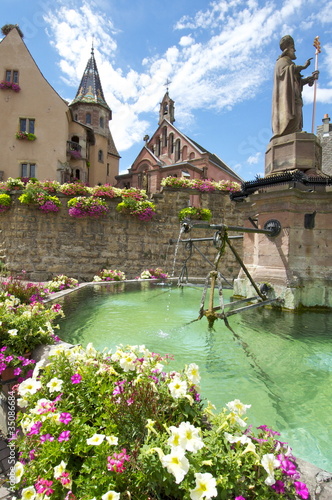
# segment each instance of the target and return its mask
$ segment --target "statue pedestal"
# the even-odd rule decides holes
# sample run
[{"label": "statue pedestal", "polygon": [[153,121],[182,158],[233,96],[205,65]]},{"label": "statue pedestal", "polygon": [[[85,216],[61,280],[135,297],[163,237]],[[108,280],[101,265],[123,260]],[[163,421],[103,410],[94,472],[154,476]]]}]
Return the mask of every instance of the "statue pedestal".
[{"label": "statue pedestal", "polygon": [[321,172],[322,158],[322,148],[319,140],[313,133],[299,132],[284,136],[273,138],[268,145],[265,157],[265,176],[280,172],[294,170],[300,170],[310,175],[317,175]]}]

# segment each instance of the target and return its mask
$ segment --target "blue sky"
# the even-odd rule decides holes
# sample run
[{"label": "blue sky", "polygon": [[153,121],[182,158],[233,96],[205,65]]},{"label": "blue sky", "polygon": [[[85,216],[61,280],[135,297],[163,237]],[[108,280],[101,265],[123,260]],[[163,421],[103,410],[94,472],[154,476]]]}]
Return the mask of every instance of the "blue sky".
[{"label": "blue sky", "polygon": [[[151,136],[157,127],[159,104],[166,90],[165,82],[170,79],[169,94],[175,102],[175,125],[184,133],[223,160],[245,180],[254,179],[256,175],[264,175],[264,155],[271,136],[271,102],[273,66],[280,53],[279,40],[284,34],[292,34],[296,44],[297,64],[302,64],[316,53],[312,41],[319,35],[322,49],[319,59],[320,78],[318,83],[315,130],[326,112],[332,117],[332,0],[213,0],[170,0],[166,2],[145,0],[1,0],[1,26],[8,23],[19,25],[25,35],[24,41],[45,77],[60,95],[69,101],[74,98],[91,50],[93,40],[96,59],[106,99],[113,112],[110,128],[121,158],[119,171],[124,172],[132,163],[143,145],[143,137],[147,134]],[[304,103],[304,130],[311,133],[313,89],[306,86],[303,93]],[[311,66],[302,73],[307,77],[314,69],[314,59]]]}]

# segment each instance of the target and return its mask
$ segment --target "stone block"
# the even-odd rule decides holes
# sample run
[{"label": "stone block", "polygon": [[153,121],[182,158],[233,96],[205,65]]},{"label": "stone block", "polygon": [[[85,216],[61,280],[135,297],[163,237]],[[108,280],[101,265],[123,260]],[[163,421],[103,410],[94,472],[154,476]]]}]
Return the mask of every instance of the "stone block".
[{"label": "stone block", "polygon": [[313,134],[303,132],[286,135],[281,137],[273,138],[268,145],[265,157],[265,176],[285,171],[298,170],[309,173],[312,175],[318,175],[321,170],[322,160],[322,150],[319,139]]}]

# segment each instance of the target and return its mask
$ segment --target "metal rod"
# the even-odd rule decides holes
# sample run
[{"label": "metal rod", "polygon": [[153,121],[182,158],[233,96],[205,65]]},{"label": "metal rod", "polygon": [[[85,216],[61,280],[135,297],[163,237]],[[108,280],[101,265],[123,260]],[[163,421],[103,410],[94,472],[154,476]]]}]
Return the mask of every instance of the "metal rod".
[{"label": "metal rod", "polygon": [[[231,302],[224,304],[224,308],[229,307],[236,306],[239,304],[249,302],[254,300],[258,300],[261,298],[258,296],[254,296],[249,298],[237,300],[233,302]],[[215,311],[220,309],[220,306],[217,306],[212,309]]]},{"label": "metal rod", "polygon": [[[277,297],[276,299],[272,299],[259,302],[255,304],[251,304],[251,305],[232,310],[227,313],[226,314],[227,317],[252,308],[256,308],[262,306],[275,302],[279,301],[279,299]],[[222,315],[218,315],[218,316],[222,318]]]},{"label": "metal rod", "polygon": [[250,281],[256,292],[263,300],[265,300],[265,296],[263,296],[256,284],[253,280],[250,274],[241,258],[236,250],[232,246],[227,237],[226,240],[226,241],[231,250],[235,257],[237,259],[246,275]]},{"label": "metal rod", "polygon": [[[189,243],[199,241],[213,241],[214,239],[214,237],[208,237],[206,238],[200,238],[182,239],[178,240],[174,239],[170,239],[169,242],[169,244],[173,244],[178,242],[179,240],[179,243]],[[236,236],[229,236],[229,239],[242,239],[243,237],[243,235],[240,235]]]},{"label": "metal rod", "polygon": [[251,228],[236,226],[230,226],[223,224],[210,224],[212,225],[205,223],[196,223],[191,225],[192,228],[203,228],[208,229],[223,230],[236,231],[250,233],[259,233],[271,235],[273,234],[273,231],[269,230]]}]

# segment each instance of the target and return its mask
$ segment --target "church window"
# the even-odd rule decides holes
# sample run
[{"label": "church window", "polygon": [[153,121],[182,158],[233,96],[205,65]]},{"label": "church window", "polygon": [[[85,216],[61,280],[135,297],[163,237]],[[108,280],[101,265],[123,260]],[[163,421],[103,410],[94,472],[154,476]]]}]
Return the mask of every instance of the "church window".
[{"label": "church window", "polygon": [[182,160],[186,160],[187,158],[188,150],[187,146],[184,146],[182,150]]},{"label": "church window", "polygon": [[169,136],[169,155],[171,155],[174,151],[174,135],[172,132]]},{"label": "church window", "polygon": [[167,146],[167,128],[165,125],[162,130],[162,145],[163,147]]},{"label": "church window", "polygon": [[98,160],[99,162],[103,162],[104,160],[103,158],[104,154],[103,156],[103,152],[104,151],[100,150],[98,152]]},{"label": "church window", "polygon": [[160,154],[160,140],[158,139],[156,143],[156,156],[158,156],[159,158]]},{"label": "church window", "polygon": [[164,103],[163,109],[163,113],[165,116],[168,112],[168,103]]},{"label": "church window", "polygon": [[34,163],[21,163],[20,168],[21,171],[20,176],[24,178],[35,177],[36,173],[36,164]]},{"label": "church window", "polygon": [[180,143],[180,139],[177,139],[175,143],[175,161],[181,160],[180,159],[181,154]]},{"label": "church window", "polygon": [[25,132],[34,134],[35,132],[35,119],[29,118],[20,118],[20,132]]},{"label": "church window", "polygon": [[190,161],[191,160],[195,158],[195,153],[193,152],[191,152],[189,156]]},{"label": "church window", "polygon": [[91,124],[91,113],[86,113],[86,118],[85,116],[86,120],[85,119],[86,123],[87,124]]},{"label": "church window", "polygon": [[104,118],[102,115],[99,120],[100,122],[100,127],[103,128],[104,128]]}]

